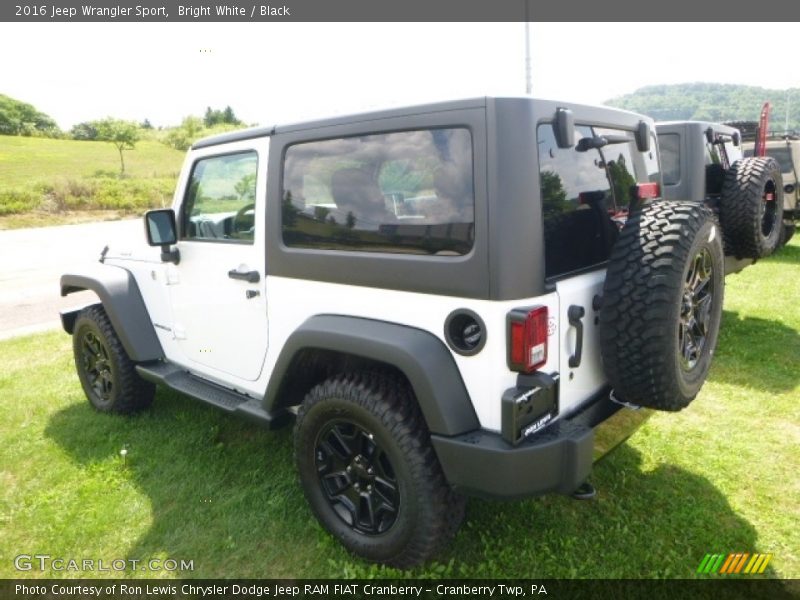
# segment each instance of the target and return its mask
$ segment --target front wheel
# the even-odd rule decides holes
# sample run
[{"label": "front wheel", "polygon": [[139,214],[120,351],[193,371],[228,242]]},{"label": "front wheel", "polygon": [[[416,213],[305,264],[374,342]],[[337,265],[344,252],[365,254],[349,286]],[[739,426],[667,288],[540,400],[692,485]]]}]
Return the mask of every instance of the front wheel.
[{"label": "front wheel", "polygon": [[135,370],[135,366],[128,356],[105,311],[101,305],[93,305],[81,311],[75,321],[73,332],[73,347],[76,370],[87,398],[93,407],[100,412],[131,413],[144,409],[151,404],[155,393],[155,386],[139,377]]},{"label": "front wheel", "polygon": [[440,550],[454,534],[463,519],[465,500],[448,487],[430,441],[430,435],[407,382],[397,377],[380,373],[358,373],[334,377],[313,388],[306,397],[298,414],[295,432],[295,458],[302,487],[312,510],[322,525],[352,552],[368,560],[405,568],[420,564]]}]

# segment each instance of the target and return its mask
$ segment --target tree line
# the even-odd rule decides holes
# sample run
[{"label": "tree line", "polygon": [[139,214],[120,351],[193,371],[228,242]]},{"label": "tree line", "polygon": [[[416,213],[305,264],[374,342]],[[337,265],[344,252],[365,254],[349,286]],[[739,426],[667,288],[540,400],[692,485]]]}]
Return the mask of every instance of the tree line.
[{"label": "tree line", "polygon": [[658,121],[679,120],[698,120],[716,122],[747,121],[757,121],[764,102],[769,101],[771,105],[771,130],[784,129],[786,123],[787,105],[789,109],[788,130],[800,130],[800,88],[782,89],[770,89],[752,86],[710,83],[688,83],[671,85],[654,85],[641,88],[632,93],[605,101],[607,105],[648,115]]},{"label": "tree line", "polygon": [[159,130],[158,135],[154,135],[154,128],[148,119],[138,122],[110,117],[102,119],[82,122],[75,125],[67,132],[62,131],[51,117],[39,111],[32,105],[4,95],[0,94],[0,135],[33,136],[84,141],[103,141],[111,143],[118,152],[120,160],[120,176],[125,174],[125,151],[134,149],[137,142],[145,136],[157,139],[178,150],[185,151],[198,139],[207,135],[241,127],[244,125],[230,106],[220,109],[207,108],[203,118],[192,116],[186,117],[179,126]]}]

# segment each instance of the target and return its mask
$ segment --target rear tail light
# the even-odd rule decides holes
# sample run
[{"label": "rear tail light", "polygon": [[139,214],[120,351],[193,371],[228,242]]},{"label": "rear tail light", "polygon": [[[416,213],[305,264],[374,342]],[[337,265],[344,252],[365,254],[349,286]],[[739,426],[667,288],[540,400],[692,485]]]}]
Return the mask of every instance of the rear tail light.
[{"label": "rear tail light", "polygon": [[660,196],[660,187],[658,183],[654,182],[648,183],[639,183],[635,186],[637,199],[642,200],[656,198]]},{"label": "rear tail light", "polygon": [[547,360],[547,351],[548,309],[544,306],[514,309],[508,315],[508,351],[507,360],[509,368],[513,371],[529,373],[544,365]]}]

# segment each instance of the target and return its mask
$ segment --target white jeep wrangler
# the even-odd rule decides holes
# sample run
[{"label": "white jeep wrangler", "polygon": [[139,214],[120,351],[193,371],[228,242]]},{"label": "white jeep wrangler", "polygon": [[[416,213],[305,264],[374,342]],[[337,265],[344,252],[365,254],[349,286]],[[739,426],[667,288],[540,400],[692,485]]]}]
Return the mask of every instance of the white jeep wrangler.
[{"label": "white jeep wrangler", "polygon": [[630,112],[523,98],[479,98],[231,133],[200,141],[188,153],[171,209],[151,211],[145,217],[148,246],[105,248],[98,265],[62,275],[62,294],[94,289],[102,303],[62,314],[63,328],[73,336],[76,367],[89,402],[99,411],[127,413],[150,406],[157,382],[220,408],[277,426],[295,418],[295,455],[300,481],[313,513],[348,549],[365,558],[405,568],[426,560],[451,538],[463,519],[466,494],[516,498],[552,492],[571,494],[586,482],[594,459],[624,439],[650,412],[635,407],[679,411],[696,396],[706,377],[719,335],[724,281],[722,234],[713,213],[700,202],[662,200],[659,158],[652,120]]}]

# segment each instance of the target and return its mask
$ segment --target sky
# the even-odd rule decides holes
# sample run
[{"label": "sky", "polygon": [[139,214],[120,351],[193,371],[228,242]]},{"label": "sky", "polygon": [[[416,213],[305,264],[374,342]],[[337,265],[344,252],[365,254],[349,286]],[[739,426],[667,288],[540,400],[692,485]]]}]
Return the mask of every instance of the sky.
[{"label": "sky", "polygon": [[[271,125],[378,108],[481,95],[522,95],[525,91],[525,25],[521,23],[0,23],[0,93],[31,103],[66,129],[77,123],[109,116],[140,121],[147,119],[155,126],[177,125],[187,114],[202,115],[207,107],[222,108],[230,104],[239,118],[249,124]],[[574,23],[531,23],[532,95],[539,97],[594,105],[647,85],[702,81],[753,85],[776,89],[800,86],[800,74],[785,58],[796,54],[796,24]],[[769,34],[769,43],[763,50],[750,51],[760,30]]]}]

